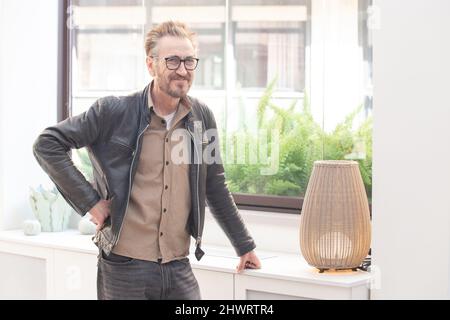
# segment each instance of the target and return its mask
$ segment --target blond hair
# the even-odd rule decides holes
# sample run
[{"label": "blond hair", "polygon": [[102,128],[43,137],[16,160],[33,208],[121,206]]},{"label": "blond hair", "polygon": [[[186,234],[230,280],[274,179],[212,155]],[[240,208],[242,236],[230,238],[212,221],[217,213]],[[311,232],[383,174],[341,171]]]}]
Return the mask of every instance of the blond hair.
[{"label": "blond hair", "polygon": [[189,29],[189,28],[185,23],[177,21],[167,21],[158,25],[153,28],[146,34],[145,43],[145,49],[147,56],[157,55],[156,50],[158,42],[162,37],[167,36],[171,36],[189,39],[194,47],[195,51],[197,51],[197,37],[196,33]]}]

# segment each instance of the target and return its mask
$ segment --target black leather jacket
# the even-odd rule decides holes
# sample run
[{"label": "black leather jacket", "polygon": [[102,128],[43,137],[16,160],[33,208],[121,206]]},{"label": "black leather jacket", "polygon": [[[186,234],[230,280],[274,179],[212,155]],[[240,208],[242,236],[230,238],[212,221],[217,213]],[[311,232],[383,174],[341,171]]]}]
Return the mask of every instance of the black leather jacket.
[{"label": "black leather jacket", "polygon": [[[140,156],[142,141],[142,134],[148,127],[150,116],[147,99],[150,84],[143,90],[124,97],[107,97],[99,99],[84,113],[67,119],[44,130],[34,143],[33,150],[36,159],[55,184],[62,195],[77,212],[83,216],[101,199],[111,199],[111,213],[104,226],[93,238],[95,244],[109,254],[118,241],[129,199],[134,177]],[[254,249],[255,244],[244,224],[225,182],[224,169],[221,163],[206,164],[204,161],[191,161],[189,174],[192,202],[187,228],[196,241],[195,257],[200,260],[204,253],[200,248],[205,216],[205,198],[208,203],[211,212],[230,240],[236,252],[240,256]],[[185,121],[185,128],[191,133],[191,149],[200,154],[211,141],[193,130],[204,130],[216,128],[214,116],[209,108],[194,98],[188,97],[192,107]],[[93,166],[94,182],[90,184],[74,165],[70,157],[70,149],[86,147]],[[196,152],[190,152],[192,160]]]}]

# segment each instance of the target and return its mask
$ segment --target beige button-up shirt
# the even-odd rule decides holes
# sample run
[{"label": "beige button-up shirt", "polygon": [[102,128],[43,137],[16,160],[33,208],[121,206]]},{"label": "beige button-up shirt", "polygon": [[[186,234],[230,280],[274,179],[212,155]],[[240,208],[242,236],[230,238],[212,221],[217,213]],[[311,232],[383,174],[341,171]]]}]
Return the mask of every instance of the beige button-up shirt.
[{"label": "beige button-up shirt", "polygon": [[162,258],[162,263],[184,258],[189,255],[190,236],[187,230],[187,223],[191,206],[191,198],[189,182],[189,158],[187,146],[190,142],[189,137],[184,134],[184,123],[183,118],[190,112],[190,106],[180,102],[173,120],[171,128],[167,129],[165,120],[155,113],[149,89],[148,99],[151,116],[150,125],[144,133],[142,139],[142,148],[137,169],[132,188],[128,208],[125,214],[124,220],[118,243],[113,249],[113,253],[144,260],[155,261]]}]

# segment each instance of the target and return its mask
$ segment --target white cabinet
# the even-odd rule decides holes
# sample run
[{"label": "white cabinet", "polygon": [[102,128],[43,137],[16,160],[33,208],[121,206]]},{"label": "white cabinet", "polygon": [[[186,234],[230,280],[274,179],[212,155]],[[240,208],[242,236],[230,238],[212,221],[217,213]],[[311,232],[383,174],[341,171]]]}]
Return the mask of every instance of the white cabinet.
[{"label": "white cabinet", "polygon": [[44,299],[48,297],[47,293],[53,285],[53,279],[47,276],[53,272],[53,264],[48,262],[52,259],[52,252],[44,248],[30,246],[21,244],[14,241],[3,241],[0,237],[0,300],[5,299]]},{"label": "white cabinet", "polygon": [[354,300],[364,300],[369,298],[368,295],[369,291],[366,285],[362,285],[354,287],[347,287],[324,285],[298,281],[290,281],[243,275],[235,275],[235,299],[250,300],[308,300],[313,299]]},{"label": "white cabinet", "polygon": [[214,271],[205,270],[201,269],[193,268],[194,274],[199,284],[202,299],[207,300],[234,300],[234,280],[232,274]]},{"label": "white cabinet", "polygon": [[25,236],[21,230],[0,232],[0,256],[1,260],[0,267],[0,298],[11,299],[96,299],[96,266],[97,260],[95,246],[90,244],[90,236],[83,236],[74,231],[55,233],[42,233],[37,236]]},{"label": "white cabinet", "polygon": [[55,299],[69,299],[73,300],[78,299],[97,299],[96,283],[97,275],[97,256],[93,254],[80,253],[54,249],[54,281],[55,287],[54,294]]},{"label": "white cabinet", "polygon": [[[283,299],[369,299],[369,282],[372,276],[364,272],[340,272],[319,274],[317,269],[310,267],[300,256],[270,252],[258,253],[262,264],[262,270],[246,270],[240,274],[234,272],[239,260],[235,255],[222,248],[205,246],[206,255],[198,262],[193,255],[189,256],[193,271],[199,283],[202,299],[213,300],[225,300],[242,299],[246,300]],[[42,233],[37,236],[24,236],[21,230],[0,232],[0,299],[96,299],[97,258],[98,250],[92,242],[91,236],[80,235],[76,230],[58,233]]]},{"label": "white cabinet", "polygon": [[45,259],[9,253],[0,252],[0,273],[1,277],[0,282],[0,300],[13,299],[46,299],[46,261]]}]

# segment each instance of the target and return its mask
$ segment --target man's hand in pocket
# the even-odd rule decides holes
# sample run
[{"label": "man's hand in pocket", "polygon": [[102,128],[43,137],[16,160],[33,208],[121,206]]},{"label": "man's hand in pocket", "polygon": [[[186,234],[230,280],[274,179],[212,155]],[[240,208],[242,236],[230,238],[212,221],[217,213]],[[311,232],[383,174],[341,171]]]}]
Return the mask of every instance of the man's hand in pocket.
[{"label": "man's hand in pocket", "polygon": [[101,200],[89,211],[91,215],[90,221],[91,220],[95,225],[96,223],[96,231],[100,230],[103,226],[105,221],[109,216],[110,214],[110,210],[111,200]]}]

